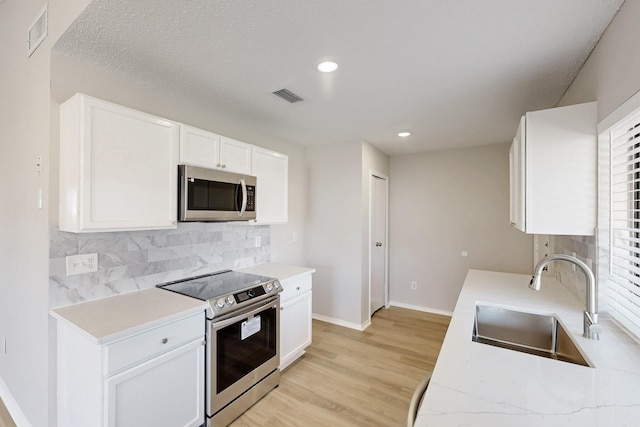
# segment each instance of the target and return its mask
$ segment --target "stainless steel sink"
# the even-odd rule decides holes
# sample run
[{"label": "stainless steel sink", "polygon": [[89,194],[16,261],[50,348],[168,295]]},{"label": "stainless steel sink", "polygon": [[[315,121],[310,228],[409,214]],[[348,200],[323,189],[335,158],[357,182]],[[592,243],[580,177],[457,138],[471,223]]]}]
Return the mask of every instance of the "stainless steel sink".
[{"label": "stainless steel sink", "polygon": [[585,359],[567,332],[555,316],[535,314],[507,309],[499,307],[477,304],[472,339],[476,342],[544,357],[589,367],[591,366]]}]

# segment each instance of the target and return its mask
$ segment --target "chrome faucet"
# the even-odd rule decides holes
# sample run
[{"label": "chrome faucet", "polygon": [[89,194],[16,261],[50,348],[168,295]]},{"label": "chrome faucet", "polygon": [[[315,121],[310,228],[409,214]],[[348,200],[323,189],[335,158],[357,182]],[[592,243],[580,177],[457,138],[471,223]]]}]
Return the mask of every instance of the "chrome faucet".
[{"label": "chrome faucet", "polygon": [[561,260],[567,261],[574,264],[582,269],[587,279],[586,306],[586,311],[584,311],[583,322],[584,327],[583,332],[583,337],[595,340],[599,340],[599,333],[601,328],[598,324],[597,301],[597,284],[593,273],[589,267],[582,261],[572,256],[560,254],[556,254],[544,258],[536,266],[530,283],[529,288],[536,291],[540,290],[542,272],[545,266],[551,262]]}]

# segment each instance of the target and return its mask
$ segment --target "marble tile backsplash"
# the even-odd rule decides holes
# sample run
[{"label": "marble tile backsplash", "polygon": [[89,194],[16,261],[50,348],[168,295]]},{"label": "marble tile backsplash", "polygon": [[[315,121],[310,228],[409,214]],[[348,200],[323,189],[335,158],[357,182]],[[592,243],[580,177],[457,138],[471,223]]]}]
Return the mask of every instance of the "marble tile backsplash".
[{"label": "marble tile backsplash", "polygon": [[[270,227],[229,223],[179,223],[178,228],[171,230],[161,230],[79,234],[63,232],[53,227],[50,232],[50,304],[51,308],[153,287],[160,283],[221,270],[238,268],[270,261]],[[98,252],[98,271],[94,273],[66,276],[66,256]]]},{"label": "marble tile backsplash", "polygon": [[[597,278],[597,263],[596,259],[597,251],[597,245],[595,236],[550,236],[551,253],[571,255],[575,253],[577,258],[588,264],[591,268]],[[586,301],[586,280],[582,271],[578,268],[574,271],[571,263],[565,262],[555,262],[551,264],[553,274],[575,297],[581,301]]]}]

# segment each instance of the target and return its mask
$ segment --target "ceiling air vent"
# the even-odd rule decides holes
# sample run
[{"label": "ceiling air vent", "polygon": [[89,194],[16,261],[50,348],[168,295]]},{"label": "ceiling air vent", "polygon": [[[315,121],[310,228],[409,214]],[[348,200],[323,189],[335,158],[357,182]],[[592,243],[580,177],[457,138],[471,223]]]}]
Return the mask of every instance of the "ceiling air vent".
[{"label": "ceiling air vent", "polygon": [[303,101],[303,99],[297,95],[290,91],[286,89],[280,89],[280,90],[273,92],[273,94],[286,101],[290,103],[294,103],[298,102]]},{"label": "ceiling air vent", "polygon": [[27,42],[28,40],[28,56],[31,56],[33,53],[47,36],[48,32],[48,21],[47,17],[48,13],[48,4],[45,6],[29,28],[28,31]]}]

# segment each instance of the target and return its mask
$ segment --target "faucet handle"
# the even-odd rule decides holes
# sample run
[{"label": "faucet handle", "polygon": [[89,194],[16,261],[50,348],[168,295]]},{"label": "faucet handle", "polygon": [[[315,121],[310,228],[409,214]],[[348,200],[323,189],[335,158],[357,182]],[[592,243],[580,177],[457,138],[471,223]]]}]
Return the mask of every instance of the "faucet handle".
[{"label": "faucet handle", "polygon": [[584,313],[584,328],[583,337],[594,340],[599,340],[599,336],[603,329],[598,323],[598,315],[595,313],[590,313],[586,311]]},{"label": "faucet handle", "polygon": [[603,330],[602,326],[599,324],[590,324],[588,328],[591,334],[594,335],[599,335]]}]

